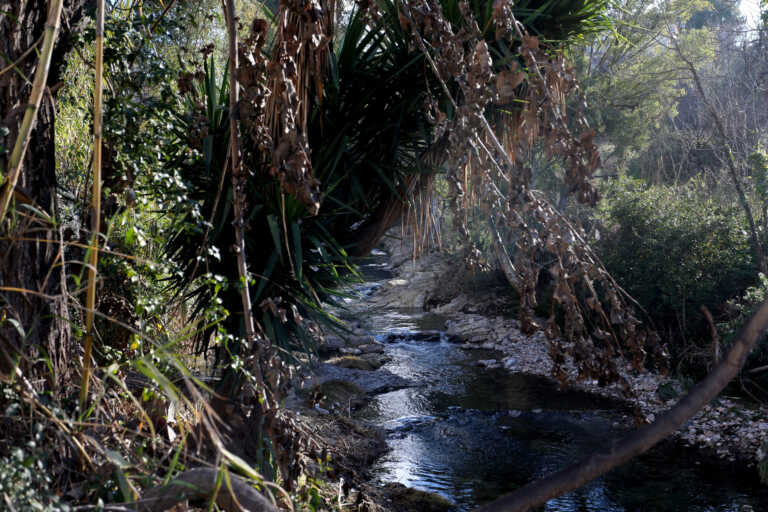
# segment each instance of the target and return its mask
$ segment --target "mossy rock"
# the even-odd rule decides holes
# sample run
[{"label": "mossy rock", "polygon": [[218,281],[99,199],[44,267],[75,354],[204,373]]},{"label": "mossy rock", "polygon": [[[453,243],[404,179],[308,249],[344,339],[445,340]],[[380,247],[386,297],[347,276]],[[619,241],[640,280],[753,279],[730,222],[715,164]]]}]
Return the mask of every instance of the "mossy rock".
[{"label": "mossy rock", "polygon": [[392,510],[400,512],[410,511],[431,512],[441,512],[455,509],[455,505],[451,502],[439,494],[427,492],[411,488],[398,483],[390,483],[385,486],[385,491],[388,495],[392,505]]},{"label": "mossy rock", "polygon": [[378,367],[368,360],[358,356],[346,355],[345,356],[335,357],[326,361],[327,363],[344,368],[371,371],[377,369]]},{"label": "mossy rock", "polygon": [[359,357],[372,365],[374,369],[378,369],[388,362],[393,358],[385,354],[372,353],[370,354],[364,354]]},{"label": "mossy rock", "polygon": [[312,391],[312,395],[319,398],[318,402],[321,407],[330,410],[335,409],[335,406],[341,406],[344,410],[349,406],[356,408],[366,395],[365,391],[358,386],[350,382],[342,380],[330,380],[315,387]]},{"label": "mossy rock", "polygon": [[758,463],[758,467],[759,475],[760,479],[763,484],[768,485],[768,441],[763,446],[763,453],[765,454],[762,460]]}]

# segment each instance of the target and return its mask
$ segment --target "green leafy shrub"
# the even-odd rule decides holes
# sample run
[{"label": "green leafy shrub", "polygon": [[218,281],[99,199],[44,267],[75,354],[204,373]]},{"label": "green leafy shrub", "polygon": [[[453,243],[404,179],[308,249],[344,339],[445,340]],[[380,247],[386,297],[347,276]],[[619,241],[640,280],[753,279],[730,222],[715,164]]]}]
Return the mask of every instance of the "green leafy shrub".
[{"label": "green leafy shrub", "polygon": [[682,186],[648,186],[641,180],[622,178],[606,185],[597,215],[597,233],[595,245],[606,267],[624,288],[641,303],[661,331],[672,334],[672,349],[679,357],[685,348],[680,339],[709,339],[708,328],[700,308],[706,305],[718,319],[727,313],[726,301],[742,294],[745,289],[757,282],[758,271],[748,244],[744,215],[736,205],[719,203],[705,188],[702,181],[693,180]]},{"label": "green leafy shrub", "polygon": [[[717,327],[722,340],[726,347],[732,344],[740,330],[768,297],[768,277],[761,273],[757,284],[748,288],[740,298],[728,301],[728,312],[729,316],[726,321],[719,323]],[[761,369],[768,364],[768,338],[764,335],[749,355],[745,364],[740,384],[744,390],[750,394],[764,398],[768,398],[768,370]]]},{"label": "green leafy shrub", "polygon": [[36,424],[34,440],[28,442],[25,446],[12,448],[7,456],[0,458],[0,494],[3,498],[5,507],[21,512],[39,512],[70,511],[69,507],[61,502],[58,496],[52,492],[53,480],[45,466],[40,444],[43,438],[43,424]]}]

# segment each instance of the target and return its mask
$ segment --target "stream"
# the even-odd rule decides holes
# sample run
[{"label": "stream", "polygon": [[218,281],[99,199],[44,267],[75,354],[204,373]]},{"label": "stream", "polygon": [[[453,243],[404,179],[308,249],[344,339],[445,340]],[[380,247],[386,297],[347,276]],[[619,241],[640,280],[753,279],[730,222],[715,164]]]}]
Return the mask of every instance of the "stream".
[{"label": "stream", "polygon": [[[478,367],[475,361],[497,357],[494,352],[481,350],[464,351],[444,334],[446,318],[416,310],[393,309],[377,310],[366,309],[364,297],[376,292],[377,282],[391,277],[381,253],[361,267],[367,282],[357,289],[362,298],[349,303],[364,328],[385,345],[385,353],[392,359],[382,368],[414,382],[414,386],[376,395],[356,416],[384,428],[390,450],[371,467],[373,483],[397,482],[424,491],[438,493],[455,504],[457,510],[466,511],[561,468],[620,436],[618,404],[614,401],[576,390],[562,390],[548,378]],[[548,502],[542,510],[562,512],[623,512],[642,511],[739,512],[768,510],[768,493],[726,472],[714,472],[710,464],[706,470],[696,461],[656,449],[576,491]]]}]

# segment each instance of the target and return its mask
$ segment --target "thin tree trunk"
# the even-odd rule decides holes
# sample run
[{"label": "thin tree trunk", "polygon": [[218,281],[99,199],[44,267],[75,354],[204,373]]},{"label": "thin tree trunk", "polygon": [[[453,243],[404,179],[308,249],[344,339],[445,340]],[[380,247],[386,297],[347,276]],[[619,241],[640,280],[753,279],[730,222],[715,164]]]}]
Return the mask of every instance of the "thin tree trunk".
[{"label": "thin tree trunk", "polygon": [[[14,363],[19,363],[26,374],[44,375],[54,393],[68,382],[71,353],[69,312],[66,303],[66,284],[62,232],[61,228],[21,207],[12,235],[24,235],[28,240],[16,241],[6,238],[6,231],[0,239],[0,307],[5,321],[0,321],[0,373],[9,373]],[[22,117],[26,112],[32,89],[26,78],[36,75],[39,64],[38,53],[29,49],[35,47],[40,51],[50,11],[47,0],[2,1],[0,20],[0,67],[4,68],[13,63],[12,69],[0,75],[0,146],[12,148],[22,129]],[[13,195],[53,218],[57,218],[54,132],[55,120],[54,94],[44,94],[28,139],[29,150],[24,153]],[[55,41],[46,87],[57,83],[70,43],[70,35],[79,28],[86,0],[63,0],[61,31]],[[0,167],[11,170],[9,155],[0,155]],[[43,352],[53,371],[48,371],[41,357]],[[27,289],[36,293],[24,294],[12,290]],[[20,330],[9,324],[9,319],[19,324]],[[49,241],[59,239],[59,245]],[[31,224],[35,230],[25,229]]]},{"label": "thin tree trunk", "polygon": [[731,147],[721,119],[708,97],[704,88],[697,70],[694,64],[682,51],[676,38],[672,38],[673,47],[692,75],[696,88],[702,100],[707,107],[714,122],[716,130],[727,153],[726,163],[732,181],[736,190],[739,202],[747,218],[750,230],[750,243],[762,273],[768,273],[768,264],[763,246],[760,240],[753,214],[739,178],[735,160]]},{"label": "thin tree trunk", "polygon": [[711,373],[674,406],[650,425],[639,430],[563,470],[525,486],[478,509],[477,512],[524,512],[543,504],[548,500],[574,490],[645,452],[682,426],[720,393],[731,380],[738,375],[748,355],[768,327],[768,300],[762,305],[741,331],[736,341],[723,360],[715,366]]},{"label": "thin tree trunk", "polygon": [[[239,85],[237,81],[238,67],[237,19],[234,0],[221,0],[226,21],[229,45],[229,57],[230,113],[229,117],[230,131],[230,156],[233,196],[233,225],[236,239],[234,249],[236,253],[236,262],[238,270],[244,329],[246,340],[246,350],[253,354],[256,362],[253,368],[257,381],[261,383],[261,354],[263,348],[256,333],[249,288],[244,226],[246,203],[245,191],[246,179],[242,169],[241,144],[239,121]],[[213,399],[212,407],[221,415],[226,415],[230,399],[237,394],[241,384],[240,373],[230,368],[224,374],[218,386],[218,395]]]},{"label": "thin tree trunk", "polygon": [[239,94],[237,78],[238,67],[237,34],[237,24],[234,0],[224,0],[226,7],[226,15],[229,45],[230,114],[229,118],[230,128],[231,162],[234,203],[234,218],[233,223],[235,231],[237,265],[241,283],[241,297],[243,312],[245,334],[249,344],[254,343],[256,338],[248,281],[246,250],[244,238],[245,180],[242,170],[240,147],[239,114],[238,110]]}]

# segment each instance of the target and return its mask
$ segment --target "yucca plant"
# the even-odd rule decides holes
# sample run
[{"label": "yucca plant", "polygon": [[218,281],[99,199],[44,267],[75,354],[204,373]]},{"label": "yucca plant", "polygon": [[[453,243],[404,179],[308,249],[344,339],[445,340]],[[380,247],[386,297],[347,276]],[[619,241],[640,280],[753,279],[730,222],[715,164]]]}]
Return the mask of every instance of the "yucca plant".
[{"label": "yucca plant", "polygon": [[[187,200],[176,207],[181,219],[166,245],[166,254],[178,264],[179,270],[172,278],[172,284],[186,293],[195,303],[193,314],[202,312],[221,286],[229,289],[218,293],[225,308],[232,313],[225,326],[230,333],[242,335],[238,281],[230,252],[235,238],[231,223],[233,200],[230,182],[223,174],[227,158],[229,112],[227,74],[219,78],[213,58],[205,64],[203,73],[192,81],[186,95],[185,105],[177,120],[179,145],[177,156],[168,164],[179,169],[183,180]],[[246,190],[248,203],[245,213],[246,246],[252,277],[254,312],[268,338],[281,348],[311,350],[311,342],[300,325],[306,315],[320,317],[320,300],[334,294],[340,278],[352,270],[347,251],[337,243],[325,225],[328,216],[310,216],[301,202],[281,192],[278,184],[257,162],[245,161],[249,176]],[[210,281],[200,279],[203,275],[220,276],[225,279]],[[208,349],[208,337],[202,336],[200,349]],[[258,306],[267,299],[273,299],[262,309]],[[277,306],[278,297],[285,302]],[[231,348],[236,354],[238,347]]]},{"label": "yucca plant", "polygon": [[[338,48],[328,54],[327,75],[308,80],[323,89],[308,95],[311,105],[307,128],[313,174],[321,181],[321,209],[316,216],[303,201],[283,192],[266,167],[271,158],[252,148],[246,151],[244,165],[249,173],[245,217],[247,264],[253,276],[253,308],[264,306],[257,316],[266,335],[283,348],[311,348],[300,324],[307,313],[321,316],[321,302],[333,297],[340,282],[353,269],[349,259],[366,227],[376,223],[387,206],[406,203],[421,177],[436,173],[439,160],[424,159],[435,144],[426,102],[436,102],[449,117],[452,110],[422,53],[412,44],[410,31],[401,25],[399,2],[384,0],[378,4],[382,15],[375,23],[360,13],[353,14]],[[219,295],[231,314],[227,330],[243,335],[237,286],[230,250],[235,239],[231,224],[233,205],[232,188],[222,174],[227,162],[229,105],[226,72],[223,79],[218,78],[212,59],[198,78],[185,80],[186,104],[178,119],[178,152],[169,165],[181,170],[187,201],[176,210],[184,216],[166,247],[167,254],[180,265],[173,284],[193,297],[201,312],[214,293],[207,285],[193,286],[203,274],[224,276],[231,290]],[[520,19],[548,39],[568,38],[602,24],[600,2],[549,1],[515,6]],[[498,69],[517,59],[513,41],[497,41],[494,30],[486,30]],[[478,22],[491,27],[494,14],[492,3],[475,0],[471,5]],[[457,31],[465,21],[460,15],[457,0],[443,0],[443,8]],[[274,302],[278,296],[285,301],[282,306]]]},{"label": "yucca plant", "polygon": [[[371,247],[365,239],[365,229],[379,221],[387,204],[408,201],[421,177],[438,171],[440,157],[429,154],[436,148],[426,100],[434,101],[449,118],[452,114],[452,108],[424,56],[413,43],[410,32],[402,25],[403,7],[397,0],[383,0],[377,3],[381,15],[374,24],[361,12],[353,13],[338,50],[332,55],[322,103],[317,105],[310,127],[310,143],[313,147],[313,165],[324,186],[324,208],[338,211],[336,236],[352,244],[363,243],[362,252]],[[605,29],[608,25],[604,0],[588,1],[581,0],[535,1],[515,3],[512,11],[529,32],[560,46],[582,34]],[[524,64],[517,52],[519,41],[501,39],[494,27],[495,3],[485,0],[473,0],[470,4],[474,19],[482,27],[497,71]],[[462,14],[457,0],[441,0],[442,10],[456,32],[468,22]],[[495,118],[505,118],[516,105],[490,106],[489,115]],[[457,96],[458,87],[447,78],[452,95]],[[361,228],[353,231],[348,229],[357,222],[363,222]]]},{"label": "yucca plant", "polygon": [[383,15],[374,26],[369,25],[365,16],[358,12],[353,14],[340,45],[330,59],[329,71],[325,81],[323,103],[315,105],[309,131],[310,144],[313,148],[313,165],[323,185],[325,215],[331,215],[333,234],[358,253],[366,253],[366,247],[357,247],[367,227],[377,222],[383,208],[392,202],[408,201],[409,186],[421,175],[434,173],[434,169],[424,163],[422,158],[428,151],[432,142],[432,126],[425,115],[427,98],[437,93],[438,83],[427,78],[424,57],[411,46],[408,34],[397,21],[397,9],[394,3],[381,4]]}]

